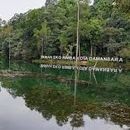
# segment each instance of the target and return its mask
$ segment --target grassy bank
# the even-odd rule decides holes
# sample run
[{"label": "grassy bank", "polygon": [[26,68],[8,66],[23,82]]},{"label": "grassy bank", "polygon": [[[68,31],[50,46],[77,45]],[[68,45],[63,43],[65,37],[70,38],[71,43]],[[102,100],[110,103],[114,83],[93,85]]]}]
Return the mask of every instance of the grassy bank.
[{"label": "grassy bank", "polygon": [[[81,66],[89,66],[104,67],[113,67],[111,68],[115,67],[122,66],[122,67],[127,69],[130,70],[130,62],[124,63],[109,62],[105,61],[97,61],[99,62],[93,61],[78,61],[78,65]],[[64,65],[75,65],[75,61],[67,60],[34,60],[31,62],[39,64],[52,64],[59,65],[57,64]]]}]

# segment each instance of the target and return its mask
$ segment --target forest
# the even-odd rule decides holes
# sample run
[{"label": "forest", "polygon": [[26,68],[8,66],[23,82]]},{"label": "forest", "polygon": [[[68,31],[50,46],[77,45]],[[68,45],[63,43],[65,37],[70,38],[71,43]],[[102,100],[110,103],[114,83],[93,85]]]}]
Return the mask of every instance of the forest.
[{"label": "forest", "polygon": [[8,21],[0,19],[0,50],[1,56],[8,57],[9,53],[12,59],[22,60],[28,60],[39,59],[41,55],[51,55],[70,56],[74,56],[76,52],[77,26],[77,9],[79,5],[79,43],[78,56],[108,56],[112,57],[116,56],[118,57],[122,57],[126,59],[130,59],[130,0],[95,0],[93,4],[90,4],[90,1],[86,0],[46,0],[46,2],[41,8],[37,9],[30,10],[26,13],[16,14]]}]

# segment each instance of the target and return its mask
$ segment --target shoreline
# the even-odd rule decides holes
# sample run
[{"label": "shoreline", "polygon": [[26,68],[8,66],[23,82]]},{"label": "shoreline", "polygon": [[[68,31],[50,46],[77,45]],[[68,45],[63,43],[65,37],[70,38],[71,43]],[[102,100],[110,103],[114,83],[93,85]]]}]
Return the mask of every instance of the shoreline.
[{"label": "shoreline", "polygon": [[[78,66],[91,67],[91,66],[100,67],[111,67],[112,68],[117,67],[121,67],[127,70],[130,70],[130,62],[124,63],[111,62],[105,61],[78,61]],[[75,61],[65,60],[47,60],[43,59],[45,60],[39,59],[41,60],[32,60],[32,63],[39,64],[47,64],[62,65],[67,65],[74,66],[75,65]]]}]

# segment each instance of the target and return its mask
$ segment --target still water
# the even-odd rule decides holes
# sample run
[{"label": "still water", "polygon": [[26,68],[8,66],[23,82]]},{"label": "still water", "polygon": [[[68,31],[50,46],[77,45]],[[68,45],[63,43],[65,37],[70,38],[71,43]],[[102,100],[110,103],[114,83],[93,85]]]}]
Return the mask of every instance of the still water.
[{"label": "still water", "polygon": [[[130,71],[124,71],[121,73],[96,72],[71,70],[67,70],[48,68],[40,68],[39,65],[29,64],[21,62],[22,63],[12,63],[10,69],[13,71],[32,72],[32,75],[18,76],[1,76],[0,81],[0,130],[129,130],[130,128]],[[7,70],[8,66],[4,63],[1,63],[0,70]]]}]

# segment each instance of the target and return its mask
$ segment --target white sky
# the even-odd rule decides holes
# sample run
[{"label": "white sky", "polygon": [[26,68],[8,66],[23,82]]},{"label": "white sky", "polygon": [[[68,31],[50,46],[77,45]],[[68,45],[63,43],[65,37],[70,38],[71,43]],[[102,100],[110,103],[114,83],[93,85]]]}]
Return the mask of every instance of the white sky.
[{"label": "white sky", "polygon": [[[0,18],[2,18],[4,20],[8,20],[12,17],[13,17],[15,13],[22,13],[26,12],[30,9],[38,8],[43,6],[44,5],[46,0],[0,0]],[[94,0],[90,0],[92,1]]]},{"label": "white sky", "polygon": [[8,20],[16,13],[23,13],[29,10],[30,9],[38,8],[43,6],[45,2],[45,0],[0,0],[0,18],[5,19],[3,20]]}]

